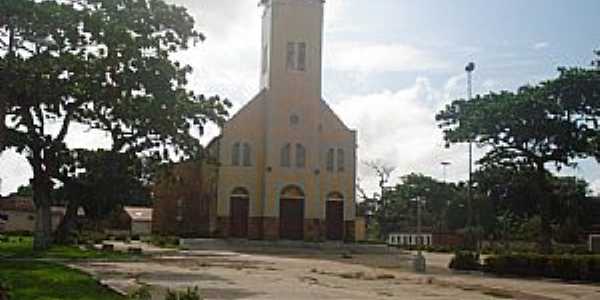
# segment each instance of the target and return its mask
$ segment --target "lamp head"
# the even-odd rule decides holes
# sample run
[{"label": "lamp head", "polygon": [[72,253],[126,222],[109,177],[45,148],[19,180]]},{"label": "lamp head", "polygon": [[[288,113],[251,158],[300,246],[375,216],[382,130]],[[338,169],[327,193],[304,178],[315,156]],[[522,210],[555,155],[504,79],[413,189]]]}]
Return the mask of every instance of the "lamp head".
[{"label": "lamp head", "polygon": [[465,71],[468,72],[473,72],[475,70],[475,66],[476,67],[474,62],[470,62],[470,64],[469,62],[465,68]]}]

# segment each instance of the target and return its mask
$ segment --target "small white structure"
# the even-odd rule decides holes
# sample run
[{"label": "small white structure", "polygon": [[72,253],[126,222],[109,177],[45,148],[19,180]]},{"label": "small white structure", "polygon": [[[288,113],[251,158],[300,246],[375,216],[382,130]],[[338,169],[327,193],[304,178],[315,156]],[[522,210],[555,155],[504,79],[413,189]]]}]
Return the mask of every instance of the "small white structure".
[{"label": "small white structure", "polygon": [[150,235],[152,231],[152,209],[144,207],[123,207],[124,210],[129,218],[130,226],[130,235]]},{"label": "small white structure", "polygon": [[420,234],[414,233],[393,233],[388,236],[387,244],[395,246],[415,246],[419,245],[419,239],[421,239],[421,244],[424,246],[431,246],[433,241],[433,237],[431,233],[424,233]]},{"label": "small white structure", "polygon": [[593,253],[600,253],[600,234],[590,234],[589,237],[588,241],[589,251]]}]

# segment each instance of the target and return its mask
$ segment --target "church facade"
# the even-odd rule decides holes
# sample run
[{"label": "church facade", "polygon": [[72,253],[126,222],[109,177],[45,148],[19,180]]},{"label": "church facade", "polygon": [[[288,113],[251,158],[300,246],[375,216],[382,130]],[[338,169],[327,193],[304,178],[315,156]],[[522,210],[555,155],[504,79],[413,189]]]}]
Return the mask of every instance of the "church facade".
[{"label": "church facade", "polygon": [[264,11],[262,22],[262,57],[260,75],[260,92],[224,125],[220,135],[209,144],[208,152],[217,163],[215,178],[216,182],[213,188],[215,202],[205,205],[211,211],[206,211],[210,235],[224,237],[274,240],[280,239],[316,241],[331,240],[354,240],[356,161],[357,140],[355,131],[350,129],[343,123],[322,98],[322,53],[324,0],[265,0],[260,2]]}]

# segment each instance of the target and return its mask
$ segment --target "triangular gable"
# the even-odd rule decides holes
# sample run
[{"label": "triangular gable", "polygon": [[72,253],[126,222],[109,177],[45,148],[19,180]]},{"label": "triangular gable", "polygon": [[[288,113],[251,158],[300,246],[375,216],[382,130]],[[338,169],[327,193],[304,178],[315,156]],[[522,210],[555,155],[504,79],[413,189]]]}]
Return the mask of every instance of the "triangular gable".
[{"label": "triangular gable", "polygon": [[321,99],[321,106],[322,118],[328,118],[334,121],[335,124],[339,126],[336,127],[339,127],[343,129],[349,131],[353,131],[349,128],[345,124],[333,110],[329,105],[324,99]]}]

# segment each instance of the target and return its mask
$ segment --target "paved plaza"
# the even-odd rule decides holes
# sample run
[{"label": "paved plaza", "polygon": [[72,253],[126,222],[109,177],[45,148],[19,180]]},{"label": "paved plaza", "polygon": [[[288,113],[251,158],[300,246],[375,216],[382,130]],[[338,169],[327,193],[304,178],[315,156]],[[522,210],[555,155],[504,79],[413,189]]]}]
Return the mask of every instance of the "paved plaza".
[{"label": "paved plaza", "polygon": [[152,257],[136,262],[82,262],[71,265],[96,276],[109,286],[124,292],[132,291],[143,285],[148,285],[155,296],[162,296],[167,289],[181,289],[197,286],[206,299],[465,299],[580,299],[585,300],[600,299],[600,285],[570,284],[545,280],[525,280],[491,277],[480,274],[453,273],[445,267],[450,256],[445,254],[428,254],[428,273],[423,275],[414,274],[410,268],[412,254],[345,254],[305,249],[285,249],[259,250],[253,249],[182,251],[147,248],[144,250],[155,253]]}]

